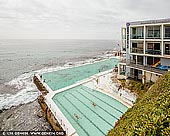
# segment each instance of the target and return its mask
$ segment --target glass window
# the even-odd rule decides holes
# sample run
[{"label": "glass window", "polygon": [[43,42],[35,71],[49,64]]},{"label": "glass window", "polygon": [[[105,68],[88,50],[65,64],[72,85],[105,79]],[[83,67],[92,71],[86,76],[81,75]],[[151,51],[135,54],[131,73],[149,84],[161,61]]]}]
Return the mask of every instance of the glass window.
[{"label": "glass window", "polygon": [[130,30],[132,31],[131,34],[131,38],[134,39],[139,39],[143,38],[143,31],[144,31],[143,27],[134,27]]},{"label": "glass window", "polygon": [[147,29],[147,37],[150,38],[160,38],[160,26],[149,26]]},{"label": "glass window", "polygon": [[164,37],[166,38],[170,38],[170,26],[165,26],[165,32]]}]

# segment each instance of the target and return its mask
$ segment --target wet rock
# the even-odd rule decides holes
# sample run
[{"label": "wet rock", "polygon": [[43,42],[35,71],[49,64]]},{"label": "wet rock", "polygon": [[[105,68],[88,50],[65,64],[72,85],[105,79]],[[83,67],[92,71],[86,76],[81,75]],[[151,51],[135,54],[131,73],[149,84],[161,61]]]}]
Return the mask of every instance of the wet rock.
[{"label": "wet rock", "polygon": [[35,101],[15,107],[12,107],[11,109],[4,111],[1,113],[0,114],[0,130],[3,131],[34,131],[32,130],[39,131],[48,131],[52,130],[51,126],[50,125],[43,116],[43,113],[41,112],[41,108],[37,100],[35,100]]},{"label": "wet rock", "polygon": [[40,110],[37,114],[37,115],[39,118],[43,117],[43,114]]}]

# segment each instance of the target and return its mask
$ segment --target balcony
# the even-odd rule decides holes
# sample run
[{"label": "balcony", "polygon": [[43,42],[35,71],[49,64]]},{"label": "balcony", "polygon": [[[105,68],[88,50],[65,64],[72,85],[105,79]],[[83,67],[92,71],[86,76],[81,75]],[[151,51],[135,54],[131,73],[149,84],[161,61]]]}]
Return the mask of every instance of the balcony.
[{"label": "balcony", "polygon": [[131,48],[131,53],[136,53],[143,54],[144,53],[143,48]]},{"label": "balcony", "polygon": [[145,51],[146,54],[157,55],[161,55],[161,50],[159,50],[149,49]]},{"label": "balcony", "polygon": [[150,65],[145,66],[140,64],[134,64],[134,61],[129,62],[131,61],[127,61],[126,65],[127,63],[127,66],[129,66],[143,70],[144,70],[157,73],[160,74],[164,74],[168,71],[161,70]]},{"label": "balcony", "polygon": [[145,36],[141,35],[132,34],[131,37],[131,39],[143,39],[144,37]]},{"label": "balcony", "polygon": [[164,38],[165,39],[170,39],[170,33],[165,33]]},{"label": "balcony", "polygon": [[169,27],[168,25],[164,27],[164,31],[165,31],[164,35],[164,39],[170,39],[170,25]]},{"label": "balcony", "polygon": [[140,74],[137,76],[136,77],[133,73],[130,73],[129,77],[128,75],[128,79],[132,79],[137,81],[141,81],[142,79],[142,74]]},{"label": "balcony", "polygon": [[170,55],[170,50],[165,50],[164,55]]},{"label": "balcony", "polygon": [[164,45],[164,55],[170,55],[170,43],[169,42],[165,42]]},{"label": "balcony", "polygon": [[154,32],[151,34],[147,34],[147,37],[145,38],[150,39],[160,39],[160,33],[158,32]]},{"label": "balcony", "polygon": [[132,27],[131,30],[131,35],[130,33],[131,37],[129,38],[134,39],[144,39],[144,27]]},{"label": "balcony", "polygon": [[160,36],[160,32],[161,26],[148,26],[146,29],[147,34],[146,32],[146,38],[149,39],[160,39],[161,37]]}]

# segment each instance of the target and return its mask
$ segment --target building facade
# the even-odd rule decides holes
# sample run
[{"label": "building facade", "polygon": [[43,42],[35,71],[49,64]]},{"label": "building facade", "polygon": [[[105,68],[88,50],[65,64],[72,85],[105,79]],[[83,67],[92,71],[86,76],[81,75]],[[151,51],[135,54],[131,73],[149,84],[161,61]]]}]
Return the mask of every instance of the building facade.
[{"label": "building facade", "polygon": [[125,69],[125,75],[129,78],[130,78],[142,81],[143,83],[151,81],[155,82],[159,76],[165,73],[170,69],[170,19],[164,19],[160,20],[152,20],[146,21],[130,22],[126,23],[126,28],[122,28],[122,51],[126,51],[126,63],[124,59],[119,65],[119,74],[121,74],[122,68]]}]

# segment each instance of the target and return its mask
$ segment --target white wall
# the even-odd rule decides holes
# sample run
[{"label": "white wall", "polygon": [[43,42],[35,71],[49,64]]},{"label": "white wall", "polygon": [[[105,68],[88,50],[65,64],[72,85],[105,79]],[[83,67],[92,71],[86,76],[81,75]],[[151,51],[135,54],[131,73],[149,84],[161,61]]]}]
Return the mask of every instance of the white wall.
[{"label": "white wall", "polygon": [[154,74],[150,75],[152,74],[150,72],[146,72],[146,82],[150,82],[150,78],[152,82],[156,82],[156,80],[160,77],[158,75]]},{"label": "white wall", "polygon": [[161,65],[166,66],[170,66],[170,59],[168,59],[162,58],[161,61]]}]

